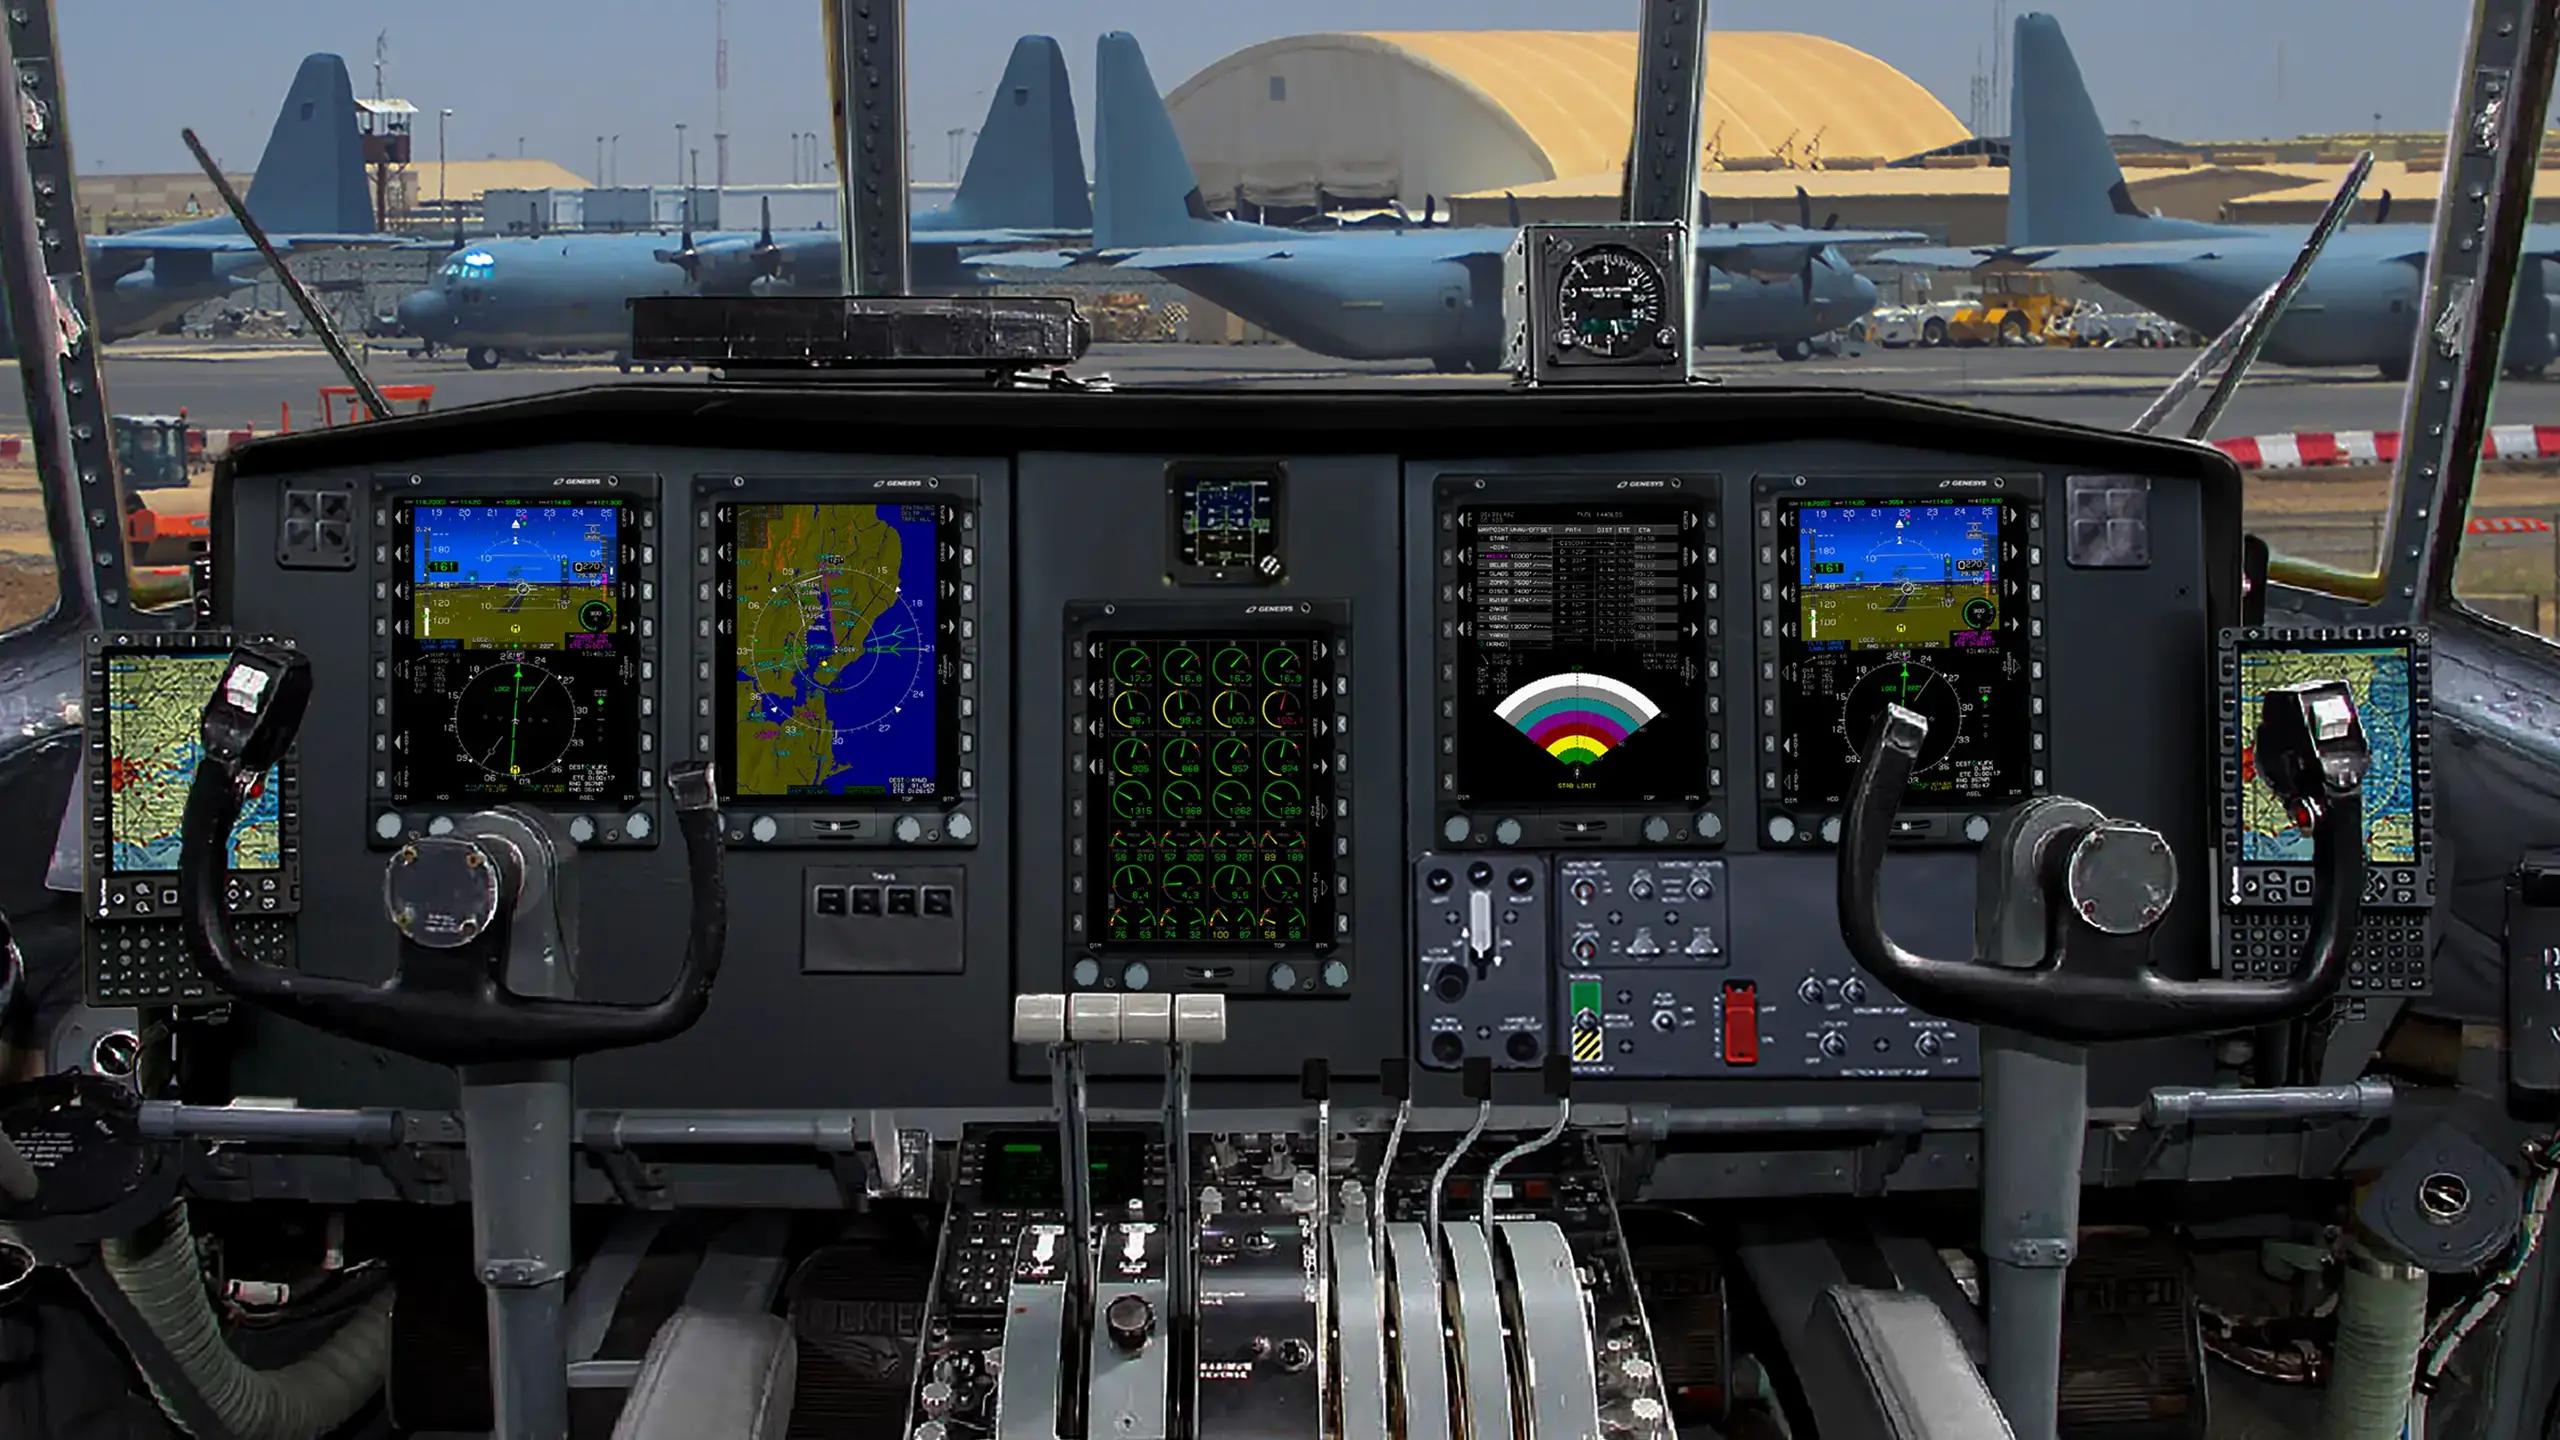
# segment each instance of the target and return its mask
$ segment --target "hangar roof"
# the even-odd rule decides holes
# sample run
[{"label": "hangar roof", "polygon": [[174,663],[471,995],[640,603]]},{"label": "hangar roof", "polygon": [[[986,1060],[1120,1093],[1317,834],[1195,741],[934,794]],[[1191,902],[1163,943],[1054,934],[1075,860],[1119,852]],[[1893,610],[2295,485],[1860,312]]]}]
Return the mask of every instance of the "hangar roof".
[{"label": "hangar roof", "polygon": [[[1312,33],[1264,42],[1219,60],[1172,92],[1167,101],[1179,120],[1190,97],[1277,62],[1349,51],[1392,59],[1471,97],[1486,119],[1517,134],[1543,163],[1545,174],[1510,177],[1522,182],[1615,171],[1626,159],[1638,37],[1624,30]],[[1713,31],[1709,40],[1710,65],[1705,123],[1710,171],[1729,158],[1800,164],[1822,155],[1896,158],[1969,139],[1967,128],[1925,88],[1873,56],[1825,37],[1779,32]]]}]

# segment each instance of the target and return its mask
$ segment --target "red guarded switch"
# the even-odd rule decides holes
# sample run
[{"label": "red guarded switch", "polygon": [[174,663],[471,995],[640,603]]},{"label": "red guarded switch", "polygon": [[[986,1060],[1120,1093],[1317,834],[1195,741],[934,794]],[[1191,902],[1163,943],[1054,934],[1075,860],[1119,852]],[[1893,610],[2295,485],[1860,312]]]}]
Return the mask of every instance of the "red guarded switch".
[{"label": "red guarded switch", "polygon": [[1755,1066],[1759,1058],[1756,987],[1753,983],[1735,981],[1724,984],[1721,1000],[1721,1022],[1724,1057],[1727,1064],[1737,1066]]}]

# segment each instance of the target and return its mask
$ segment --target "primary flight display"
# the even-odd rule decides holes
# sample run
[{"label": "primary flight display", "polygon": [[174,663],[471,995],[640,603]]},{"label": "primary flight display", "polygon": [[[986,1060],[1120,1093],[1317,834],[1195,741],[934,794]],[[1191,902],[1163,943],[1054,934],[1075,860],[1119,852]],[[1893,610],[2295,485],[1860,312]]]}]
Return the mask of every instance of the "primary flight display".
[{"label": "primary flight display", "polygon": [[509,796],[626,803],[638,797],[639,761],[635,502],[627,498],[585,497],[574,499],[402,499],[393,508],[401,558],[390,709],[394,735],[393,796],[402,802]]}]

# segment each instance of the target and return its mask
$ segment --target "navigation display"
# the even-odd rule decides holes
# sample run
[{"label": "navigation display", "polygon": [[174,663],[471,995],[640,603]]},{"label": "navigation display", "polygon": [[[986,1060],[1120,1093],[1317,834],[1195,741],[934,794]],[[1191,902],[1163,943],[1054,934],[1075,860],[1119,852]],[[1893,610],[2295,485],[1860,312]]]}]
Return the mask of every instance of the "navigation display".
[{"label": "navigation display", "polygon": [[[189,653],[109,653],[105,658],[106,785],[110,870],[117,875],[175,874],[179,869],[182,814],[201,753],[200,726],[203,709],[230,661],[229,651]],[[279,774],[272,768],[250,795],[230,836],[227,860],[233,871],[273,871],[282,867]]]},{"label": "navigation display", "polygon": [[1889,703],[1916,711],[1930,721],[1928,734],[1908,787],[1906,806],[1990,806],[2029,794],[2032,702],[2025,605],[2025,505],[2012,499],[1828,499],[1788,497],[1778,500],[1777,528],[1784,589],[1780,606],[1780,800],[1800,806],[1843,804],[1873,726]]},{"label": "navigation display", "polygon": [[395,629],[391,719],[398,753],[392,769],[392,794],[399,803],[514,797],[622,804],[637,801],[640,758],[635,502],[619,496],[571,499],[413,499],[396,502],[394,519],[402,566]]},{"label": "navigation display", "polygon": [[1101,724],[1093,742],[1089,844],[1105,882],[1092,886],[1091,935],[1104,946],[1240,946],[1330,949],[1334,926],[1332,769],[1322,713],[1330,713],[1330,646],[1321,634],[1270,631],[1247,634],[1104,634],[1088,644],[1088,693]]},{"label": "navigation display", "polygon": [[948,503],[740,503],[717,506],[719,663],[722,677],[718,770],[724,797],[948,801],[958,796],[958,661],[952,645],[959,578],[958,508]]},{"label": "navigation display", "polygon": [[2341,647],[2245,646],[2238,651],[2237,728],[2241,785],[2239,859],[2244,862],[2306,864],[2313,859],[2313,840],[2255,771],[2254,742],[2266,691],[2318,680],[2342,680],[2348,683],[2371,754],[2362,789],[2367,862],[2378,865],[2414,865],[2421,859],[2413,769],[2414,684],[2411,648],[2403,644]]},{"label": "navigation display", "polygon": [[1458,799],[1475,804],[1555,805],[1702,802],[1709,768],[1705,509],[1699,503],[1670,501],[1608,505],[1549,503],[1459,510],[1456,767]]}]

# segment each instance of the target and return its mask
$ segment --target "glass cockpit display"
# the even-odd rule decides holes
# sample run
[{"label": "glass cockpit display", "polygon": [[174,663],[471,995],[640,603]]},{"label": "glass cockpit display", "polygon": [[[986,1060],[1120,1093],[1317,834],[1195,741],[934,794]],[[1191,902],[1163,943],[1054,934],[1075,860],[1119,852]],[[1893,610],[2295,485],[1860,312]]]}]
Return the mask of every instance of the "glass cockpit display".
[{"label": "glass cockpit display", "polygon": [[[108,871],[117,876],[177,874],[184,812],[201,752],[200,723],[207,700],[231,659],[229,652],[117,652],[104,657],[105,800]],[[275,871],[283,865],[280,775],[272,768],[251,792],[231,833],[226,860],[231,871]]]},{"label": "glass cockpit display", "polygon": [[2237,762],[2240,785],[2238,859],[2245,864],[2309,865],[2314,855],[2311,833],[2255,771],[2255,736],[2265,695],[2270,690],[2318,680],[2343,680],[2349,687],[2371,756],[2362,785],[2366,859],[2371,866],[2411,866],[2422,859],[2422,837],[2418,819],[2419,790],[2413,761],[2418,712],[2416,668],[2410,644],[2289,645],[2281,642],[2243,645],[2237,651]]},{"label": "glass cockpit display", "polygon": [[1231,634],[1099,634],[1088,644],[1087,686],[1097,712],[1088,840],[1104,881],[1092,887],[1091,935],[1105,947],[1166,945],[1328,949],[1334,936],[1333,777],[1326,732],[1331,682],[1330,646],[1322,634],[1269,632]]},{"label": "glass cockpit display", "polygon": [[1922,808],[1997,805],[2023,798],[2030,792],[2032,688],[2025,614],[2025,505],[1997,498],[1850,499],[1789,496],[1778,499],[1776,523],[1781,573],[1779,690],[1784,726],[1779,750],[1779,800],[1795,806],[1843,804],[1874,725],[1889,704],[1926,717],[1930,727],[1904,803]]},{"label": "glass cockpit display", "polygon": [[390,789],[400,803],[511,797],[582,803],[629,804],[639,797],[638,502],[627,497],[583,496],[574,498],[419,498],[396,501],[393,514],[399,558],[390,710],[395,750]]},{"label": "glass cockpit display", "polygon": [[951,646],[959,585],[959,508],[951,503],[740,503],[717,506],[720,780],[728,797],[944,801],[958,795],[958,660]]},{"label": "glass cockpit display", "polygon": [[1277,465],[1217,465],[1182,463],[1168,467],[1169,530],[1171,537],[1170,569],[1177,580],[1197,584],[1267,585],[1279,582],[1284,570],[1285,501],[1283,468]]},{"label": "glass cockpit display", "polygon": [[1705,509],[1694,501],[1615,504],[1550,503],[1473,507],[1458,511],[1457,798],[1474,805],[1697,804],[1706,797],[1709,766]]}]

